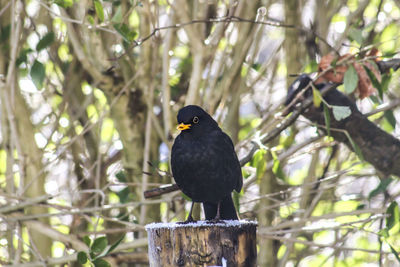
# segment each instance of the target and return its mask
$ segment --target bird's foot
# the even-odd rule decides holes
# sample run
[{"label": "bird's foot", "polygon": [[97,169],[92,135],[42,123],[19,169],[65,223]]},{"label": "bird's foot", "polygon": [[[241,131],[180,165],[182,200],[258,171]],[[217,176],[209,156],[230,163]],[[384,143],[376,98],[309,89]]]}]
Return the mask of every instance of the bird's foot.
[{"label": "bird's foot", "polygon": [[205,222],[210,224],[223,223],[224,225],[225,221],[223,220],[218,216],[214,217],[216,218],[207,221]]},{"label": "bird's foot", "polygon": [[194,223],[197,221],[195,220],[194,220],[192,216],[189,216],[185,221],[181,222],[177,222],[177,224],[183,224]]}]

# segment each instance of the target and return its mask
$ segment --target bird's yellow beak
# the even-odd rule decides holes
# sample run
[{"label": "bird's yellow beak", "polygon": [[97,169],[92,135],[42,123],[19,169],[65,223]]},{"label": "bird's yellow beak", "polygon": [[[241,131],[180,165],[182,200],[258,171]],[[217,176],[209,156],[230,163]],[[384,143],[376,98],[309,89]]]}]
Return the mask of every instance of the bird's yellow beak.
[{"label": "bird's yellow beak", "polygon": [[177,127],[177,129],[182,131],[185,130],[190,129],[191,125],[192,124],[188,124],[180,123]]}]

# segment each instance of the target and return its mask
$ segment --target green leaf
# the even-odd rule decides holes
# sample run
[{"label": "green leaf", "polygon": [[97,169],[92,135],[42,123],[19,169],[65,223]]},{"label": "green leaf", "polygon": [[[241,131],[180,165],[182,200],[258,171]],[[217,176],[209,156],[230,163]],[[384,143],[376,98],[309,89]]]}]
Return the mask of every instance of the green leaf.
[{"label": "green leaf", "polygon": [[192,199],[188,196],[182,192],[181,193],[182,197],[187,201],[192,201]]},{"label": "green leaf", "polygon": [[27,55],[32,52],[34,51],[30,48],[26,48],[28,49],[24,49],[20,52],[18,57],[16,61],[16,65],[18,66],[22,64],[22,63],[26,63],[27,61]]},{"label": "green leaf", "polygon": [[276,177],[283,181],[285,180],[285,175],[283,170],[280,164],[280,162],[277,157],[274,157],[273,162],[272,172],[276,175]]},{"label": "green leaf", "polygon": [[47,47],[53,43],[55,39],[55,34],[53,32],[49,32],[37,43],[36,50],[39,51]]},{"label": "green leaf", "polygon": [[5,26],[0,28],[0,43],[2,43],[8,40],[8,39],[10,35],[11,28],[11,24],[9,24]]},{"label": "green leaf", "polygon": [[390,246],[392,252],[396,258],[399,263],[400,263],[400,258],[399,253],[395,250],[391,244],[387,244]]},{"label": "green leaf", "polygon": [[125,41],[129,43],[133,41],[136,36],[136,32],[130,29],[128,25],[124,23],[117,23],[113,25],[116,31],[122,36]]},{"label": "green leaf", "polygon": [[357,42],[357,43],[361,45],[362,44],[364,39],[362,35],[362,30],[353,28],[350,28],[349,33],[349,37],[353,40]]},{"label": "green leaf", "polygon": [[388,89],[389,84],[392,76],[390,75],[392,74],[384,74],[381,79],[381,87],[383,92],[386,92]]},{"label": "green leaf", "polygon": [[[378,90],[380,98],[382,99],[383,97],[383,90],[381,84],[376,77],[373,71],[369,68],[364,65],[363,66],[363,67],[368,75],[370,79],[373,86],[374,87]],[[375,63],[375,62],[371,60],[367,61],[374,66],[374,68],[378,70],[378,68]]]},{"label": "green leaf", "polygon": [[331,136],[330,131],[330,114],[329,109],[326,104],[323,104],[324,116],[325,121],[325,125],[326,127],[328,136]]},{"label": "green leaf", "polygon": [[95,24],[95,21],[93,16],[91,15],[87,15],[87,19],[90,24],[93,25]]},{"label": "green leaf", "polygon": [[33,82],[37,88],[37,89],[41,89],[43,87],[43,83],[45,76],[45,69],[44,65],[40,62],[36,60],[35,59],[34,63],[31,68],[30,74]]},{"label": "green leaf", "polygon": [[348,117],[351,115],[351,109],[347,106],[340,106],[332,105],[332,109],[334,117],[337,121],[339,121]]},{"label": "green leaf", "polygon": [[312,89],[313,95],[313,102],[314,106],[318,108],[319,107],[320,107],[322,101],[322,97],[320,91],[316,89],[313,86],[313,91]]},{"label": "green leaf", "polygon": [[396,126],[396,119],[392,110],[387,110],[384,112],[384,116],[389,123],[392,127],[394,130]]},{"label": "green leaf", "polygon": [[93,243],[91,247],[91,252],[96,253],[100,253],[107,247],[108,243],[108,241],[106,237],[104,236],[102,237],[96,238]]},{"label": "green leaf", "polygon": [[266,153],[266,150],[261,148],[256,151],[253,157],[253,164],[252,164],[256,169],[256,175],[257,179],[261,179],[265,172],[266,168],[266,162],[264,157]]},{"label": "green leaf", "polygon": [[100,21],[103,22],[104,20],[104,11],[102,5],[99,0],[94,0],[94,5],[96,13]]},{"label": "green leaf", "polygon": [[88,258],[86,252],[82,251],[80,251],[79,253],[78,251],[77,257],[77,261],[81,264],[85,264],[87,262]]},{"label": "green leaf", "polygon": [[83,241],[89,248],[91,244],[91,240],[89,236],[84,236],[83,239]]},{"label": "green leaf", "polygon": [[107,255],[113,251],[123,240],[125,238],[125,234],[113,244],[110,246],[105,255]]},{"label": "green leaf", "polygon": [[111,265],[106,261],[102,259],[97,259],[93,261],[94,266],[97,267],[110,267]]},{"label": "green leaf", "polygon": [[120,171],[115,175],[118,180],[118,181],[123,183],[127,182],[126,174],[123,170],[121,171]]},{"label": "green leaf", "polygon": [[54,3],[60,6],[60,7],[67,8],[71,7],[73,4],[73,0],[54,0]]},{"label": "green leaf", "polygon": [[381,229],[378,233],[378,235],[379,235],[385,238],[389,237],[389,233],[387,228],[385,228]]},{"label": "green leaf", "polygon": [[390,178],[382,179],[379,184],[375,189],[370,192],[368,198],[369,200],[375,196],[385,191],[388,186],[393,180],[393,179],[389,177]]},{"label": "green leaf", "polygon": [[127,187],[125,187],[125,188],[115,193],[119,197],[120,203],[127,203],[129,201],[130,193],[130,189]]},{"label": "green leaf", "polygon": [[349,94],[353,92],[356,88],[358,83],[358,77],[357,73],[355,69],[352,65],[349,65],[349,67],[345,73],[344,76],[344,88],[346,93]]},{"label": "green leaf", "polygon": [[360,159],[361,160],[363,161],[364,159],[362,152],[358,145],[356,144],[348,133],[347,130],[345,133],[353,149],[353,150],[357,155]]},{"label": "green leaf", "polygon": [[121,6],[117,6],[119,7],[117,8],[114,15],[111,20],[112,22],[118,24],[122,22],[123,21],[122,10]]},{"label": "green leaf", "polygon": [[398,205],[396,201],[393,201],[389,206],[386,211],[386,215],[387,214],[390,216],[386,218],[386,226],[388,229],[389,230],[398,223],[399,223],[400,217],[399,209]]}]

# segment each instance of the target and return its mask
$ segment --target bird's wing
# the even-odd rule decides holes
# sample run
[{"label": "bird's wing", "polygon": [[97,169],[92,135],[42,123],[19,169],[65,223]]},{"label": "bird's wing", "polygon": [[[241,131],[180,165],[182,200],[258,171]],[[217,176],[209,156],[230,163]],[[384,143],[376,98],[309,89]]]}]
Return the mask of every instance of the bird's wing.
[{"label": "bird's wing", "polygon": [[237,192],[240,192],[243,184],[243,181],[241,167],[232,141],[230,137],[225,133],[221,131],[220,133],[222,134],[222,139],[224,143],[224,158],[229,161],[230,173],[234,178],[236,184],[234,188]]}]

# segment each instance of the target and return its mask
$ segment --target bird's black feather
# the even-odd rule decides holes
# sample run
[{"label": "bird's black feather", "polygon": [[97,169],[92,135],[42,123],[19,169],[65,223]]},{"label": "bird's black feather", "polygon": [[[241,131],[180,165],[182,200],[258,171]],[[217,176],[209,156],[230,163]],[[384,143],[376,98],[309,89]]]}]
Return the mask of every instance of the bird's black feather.
[{"label": "bird's black feather", "polygon": [[[176,138],[172,148],[171,163],[173,176],[179,188],[195,202],[203,202],[206,216],[206,220],[216,215],[217,205],[221,201],[220,211],[221,219],[237,219],[236,213],[231,196],[233,190],[240,192],[242,185],[242,177],[241,168],[230,137],[221,130],[216,122],[211,116],[198,106],[190,105],[181,109],[178,114],[178,123],[191,124],[189,129],[183,130]],[[197,123],[192,122],[194,117],[197,117]]]}]

